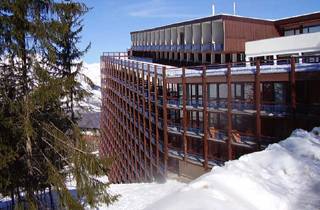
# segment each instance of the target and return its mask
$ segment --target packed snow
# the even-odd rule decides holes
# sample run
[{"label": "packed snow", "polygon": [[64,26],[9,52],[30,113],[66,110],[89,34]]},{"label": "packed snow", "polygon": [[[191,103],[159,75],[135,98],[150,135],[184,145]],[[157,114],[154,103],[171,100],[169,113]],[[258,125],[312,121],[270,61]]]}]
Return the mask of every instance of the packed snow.
[{"label": "packed snow", "polygon": [[161,199],[167,195],[172,193],[176,193],[181,187],[185,186],[185,184],[172,180],[170,180],[163,184],[153,183],[127,184],[113,184],[110,188],[110,192],[114,195],[119,193],[120,196],[117,202],[112,205],[108,207],[105,205],[101,205],[99,209],[102,210],[141,210]]},{"label": "packed snow", "polygon": [[289,138],[277,144],[273,144],[263,151],[242,156],[239,160],[229,161],[222,167],[216,167],[210,172],[200,177],[187,185],[178,182],[168,181],[164,184],[127,184],[111,185],[111,192],[123,195],[118,202],[109,207],[101,206],[100,210],[126,209],[135,210],[197,210],[224,210],[228,209],[237,210],[248,210],[252,209],[257,210],[286,210],[301,209],[316,210],[320,209],[320,128],[315,128],[311,133],[300,129],[293,132]]}]

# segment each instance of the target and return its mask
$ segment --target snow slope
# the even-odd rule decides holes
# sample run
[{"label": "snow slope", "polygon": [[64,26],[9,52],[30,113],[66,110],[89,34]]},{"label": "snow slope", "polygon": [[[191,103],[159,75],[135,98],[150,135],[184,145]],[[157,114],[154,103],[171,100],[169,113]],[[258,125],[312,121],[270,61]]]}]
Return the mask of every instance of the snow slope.
[{"label": "snow slope", "polygon": [[115,184],[111,185],[110,190],[111,194],[120,194],[118,201],[111,206],[107,207],[106,205],[103,205],[98,209],[103,210],[141,210],[145,208],[149,205],[161,199],[167,195],[175,192],[182,187],[186,185],[176,181],[170,180],[163,184],[152,183],[130,184]]},{"label": "snow slope", "polygon": [[224,167],[216,167],[210,172],[200,177],[187,185],[173,181],[168,181],[164,184],[117,184],[111,185],[111,192],[122,195],[118,202],[109,207],[105,206],[101,206],[100,210],[113,210],[117,209],[140,210],[241,210],[294,210],[298,209],[309,210],[320,210],[320,128],[315,128],[311,133],[300,129],[293,132],[291,137],[277,144],[270,145],[266,150],[246,155],[237,160],[227,162]]},{"label": "snow slope", "polygon": [[256,209],[263,210],[278,210],[301,209],[311,210],[320,208],[320,128],[316,128],[310,133],[303,130],[297,130],[292,133],[291,137],[277,144],[270,145],[266,150],[243,156],[238,160],[227,162],[224,167],[216,167],[209,173],[204,175],[181,189],[176,193],[167,195],[166,197],[151,205],[145,209],[152,210],[194,210],[198,209],[205,210],[217,210],[221,209],[244,210]]}]

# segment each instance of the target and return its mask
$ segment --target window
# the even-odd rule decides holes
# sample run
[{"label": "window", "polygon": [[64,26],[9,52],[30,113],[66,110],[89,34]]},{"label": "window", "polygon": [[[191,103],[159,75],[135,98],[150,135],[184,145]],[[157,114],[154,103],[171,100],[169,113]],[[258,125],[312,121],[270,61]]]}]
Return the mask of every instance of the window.
[{"label": "window", "polygon": [[283,104],[281,103],[285,103],[285,87],[284,83],[274,83],[275,98],[275,102],[278,103]]},{"label": "window", "polygon": [[209,92],[208,96],[209,94],[209,99],[216,99],[217,97],[217,84],[209,84]]},{"label": "window", "polygon": [[242,85],[240,84],[235,84],[235,98],[242,98]]},{"label": "window", "polygon": [[294,30],[287,30],[284,32],[284,36],[290,36],[294,35]]},{"label": "window", "polygon": [[320,25],[315,25],[317,26],[312,26],[304,27],[303,29],[303,33],[311,33],[320,32]]},{"label": "window", "polygon": [[220,84],[219,87],[219,98],[227,98],[228,94],[228,91],[227,84]]},{"label": "window", "polygon": [[263,83],[263,101],[266,102],[273,102],[274,100],[274,88],[273,83]]},{"label": "window", "polygon": [[253,101],[254,97],[254,85],[251,83],[246,83],[244,89],[244,97],[246,101]]}]

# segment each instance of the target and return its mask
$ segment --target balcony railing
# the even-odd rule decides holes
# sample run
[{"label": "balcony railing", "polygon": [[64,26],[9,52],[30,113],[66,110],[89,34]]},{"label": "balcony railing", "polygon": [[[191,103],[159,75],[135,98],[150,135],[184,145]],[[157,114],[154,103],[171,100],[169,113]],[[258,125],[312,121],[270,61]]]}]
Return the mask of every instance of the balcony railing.
[{"label": "balcony railing", "polygon": [[210,49],[214,52],[221,51],[223,51],[224,47],[224,45],[222,44],[218,44],[214,43],[216,44],[212,44],[212,49]]},{"label": "balcony railing", "polygon": [[208,43],[206,44],[202,44],[201,47],[201,51],[204,52],[211,51],[212,47],[212,43]]},{"label": "balcony railing", "polygon": [[201,50],[201,44],[193,44],[192,47],[192,52],[200,52]]},{"label": "balcony railing", "polygon": [[173,52],[177,51],[177,45],[173,44],[175,45],[171,45],[171,51],[173,51]]},{"label": "balcony railing", "polygon": [[183,51],[184,51],[185,47],[184,45],[177,45],[177,51],[180,51],[178,52]]},{"label": "balcony railing", "polygon": [[184,46],[184,50],[187,52],[191,52],[192,50],[192,44],[187,44]]}]

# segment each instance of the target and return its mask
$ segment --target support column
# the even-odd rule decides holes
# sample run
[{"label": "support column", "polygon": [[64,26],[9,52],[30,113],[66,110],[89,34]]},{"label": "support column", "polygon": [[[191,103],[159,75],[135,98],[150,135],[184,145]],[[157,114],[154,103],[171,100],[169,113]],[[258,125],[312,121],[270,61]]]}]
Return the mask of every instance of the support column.
[{"label": "support column", "polygon": [[149,141],[149,154],[150,166],[149,164],[150,170],[150,174],[151,178],[153,176],[152,161],[152,123],[151,104],[151,81],[150,83],[151,77],[150,72],[150,68],[148,68],[148,73],[147,77],[148,83],[148,111],[149,125],[148,129]]},{"label": "support column", "polygon": [[138,93],[137,96],[138,118],[138,143],[139,159],[139,178],[138,176],[139,181],[142,181],[142,175],[141,170],[142,158],[140,150],[140,145],[142,141],[141,142],[141,138],[142,140],[141,135],[140,129],[141,125],[140,108],[140,77],[139,68],[137,68],[137,75],[136,73],[137,81],[137,89]]},{"label": "support column", "polygon": [[163,67],[162,71],[163,85],[163,127],[164,145],[164,163],[165,177],[167,173],[168,149],[168,132],[167,115],[167,89],[166,72],[166,67]]},{"label": "support column", "polygon": [[156,134],[155,132],[156,137],[155,142],[156,140],[156,159],[157,171],[158,175],[160,172],[159,155],[159,131],[158,124],[159,120],[158,113],[158,78],[157,67],[155,64],[154,69],[154,77],[155,81],[154,85],[155,93],[155,118]]},{"label": "support column", "polygon": [[215,64],[216,60],[215,62],[215,54],[213,53],[211,53],[211,64]]},{"label": "support column", "polygon": [[228,160],[232,160],[232,97],[231,80],[231,66],[229,62],[228,66],[227,75],[227,86],[228,90],[227,107],[227,130],[228,134],[227,147],[227,156]]},{"label": "support column", "polygon": [[273,55],[273,65],[277,65],[277,55]]},{"label": "support column", "polygon": [[[144,64],[141,65],[143,65],[142,68],[143,68],[142,77],[143,95],[143,123],[144,133],[143,137],[144,145],[144,174],[145,182],[147,179],[147,167],[146,169],[147,164],[147,160],[146,153],[147,149],[146,144],[147,146],[146,135],[146,119],[145,115],[146,111],[145,100],[146,102],[145,91],[145,77]],[[149,72],[150,66],[150,64],[147,65],[148,72]]]},{"label": "support column", "polygon": [[187,128],[187,111],[186,107],[187,103],[187,95],[186,80],[185,69],[183,66],[182,71],[182,77],[183,95],[183,101],[182,99],[183,105],[183,143],[184,159],[185,163],[187,160],[187,134],[186,136]]},{"label": "support column", "polygon": [[208,92],[207,88],[206,67],[206,66],[203,67],[202,78],[202,89],[203,111],[204,129],[204,134],[203,138],[204,144],[204,166],[205,170],[208,170],[208,129],[208,107],[208,96],[207,92]]},{"label": "support column", "polygon": [[291,107],[294,114],[296,110],[296,70],[295,72],[296,67],[295,62],[295,58],[293,57],[291,57],[291,66],[290,79],[290,83],[291,99]]},{"label": "support column", "polygon": [[255,96],[256,114],[256,130],[257,150],[261,150],[261,97],[260,78],[260,61],[257,61],[256,64],[255,84]]},{"label": "support column", "polygon": [[222,54],[221,52],[221,64],[225,64],[226,61],[225,54]]}]

